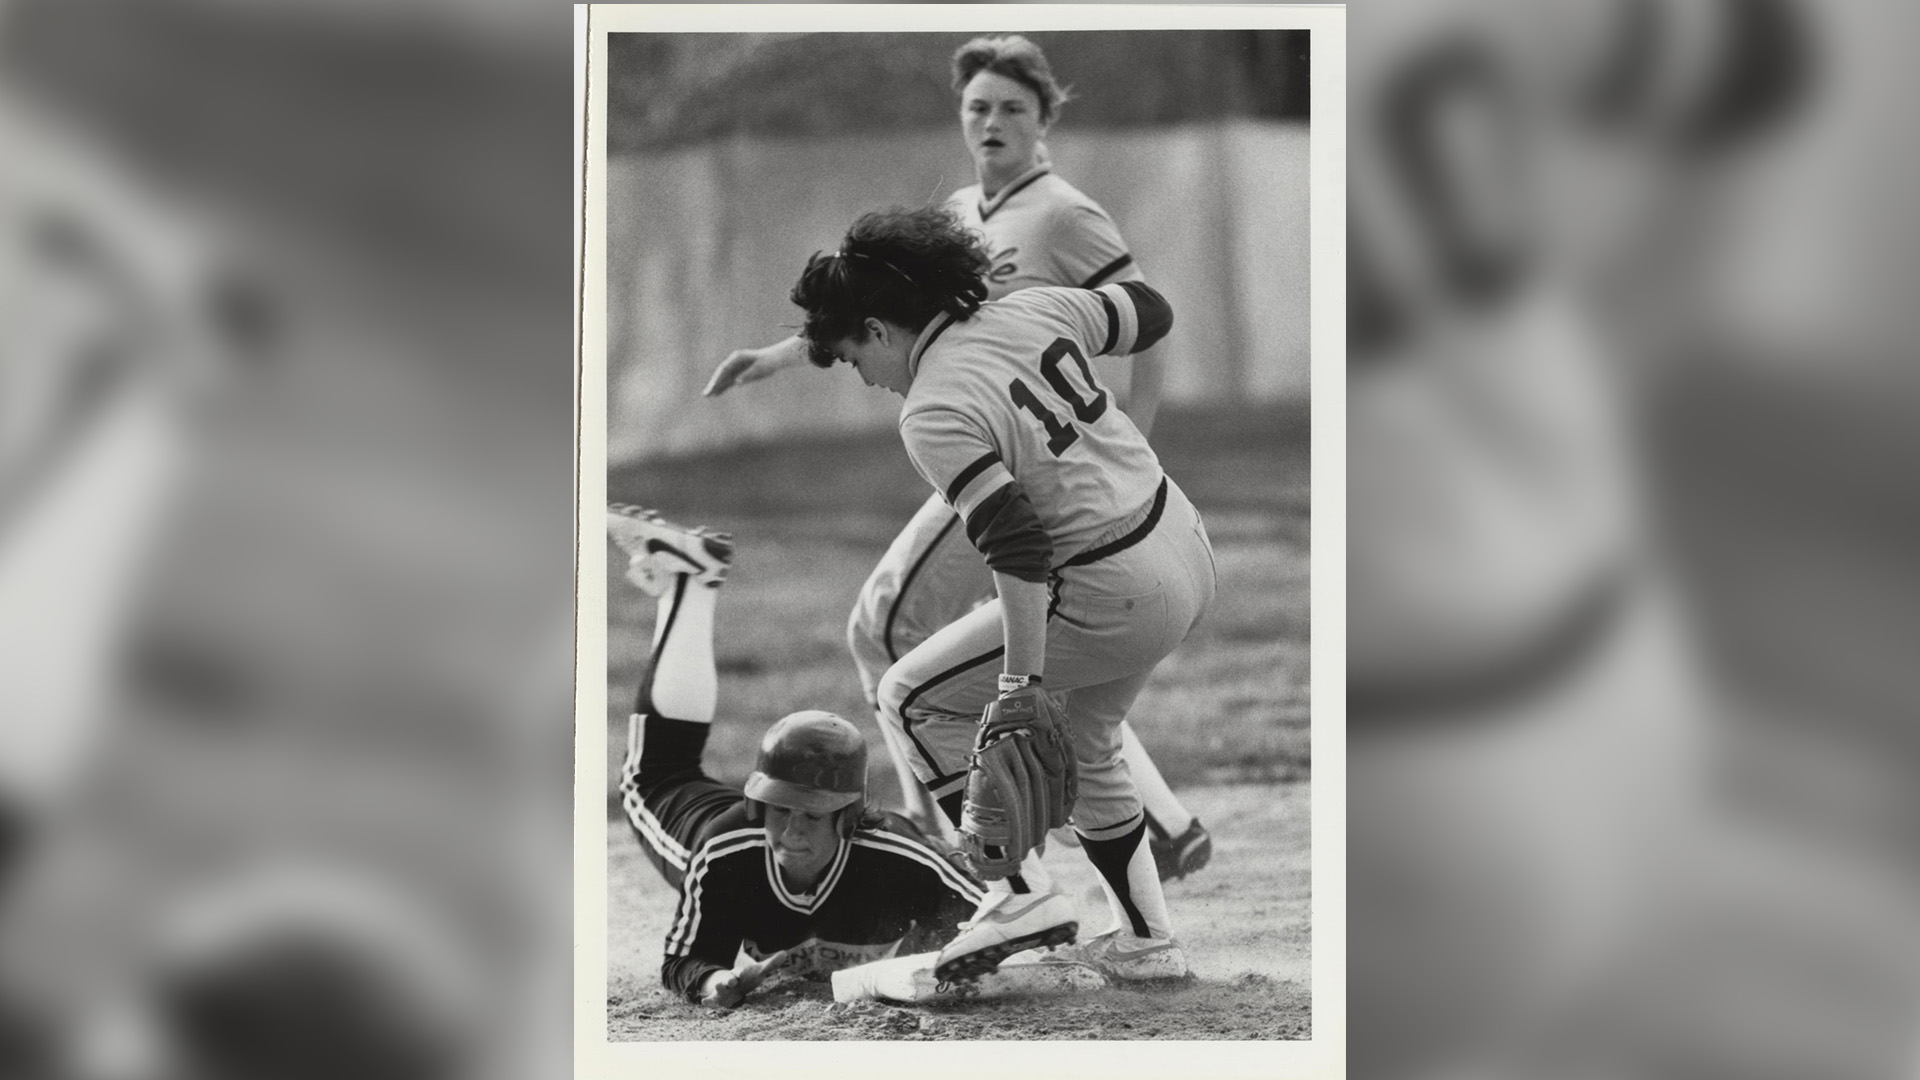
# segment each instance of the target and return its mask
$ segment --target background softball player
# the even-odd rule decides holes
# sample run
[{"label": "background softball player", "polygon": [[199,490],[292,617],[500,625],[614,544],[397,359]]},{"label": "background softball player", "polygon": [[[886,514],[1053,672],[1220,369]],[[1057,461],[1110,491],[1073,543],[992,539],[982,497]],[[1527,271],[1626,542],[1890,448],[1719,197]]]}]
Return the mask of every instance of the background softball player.
[{"label": "background softball player", "polygon": [[[953,57],[953,84],[961,99],[962,130],[980,181],[953,193],[947,203],[983,240],[993,264],[985,276],[989,295],[994,300],[1024,288],[1047,285],[1092,288],[1110,281],[1142,280],[1141,272],[1111,218],[1098,204],[1052,171],[1042,141],[1067,98],[1039,48],[1020,35],[978,38],[963,45]],[[951,507],[936,493],[919,510],[889,547],[859,595],[849,621],[848,641],[869,702],[877,702],[880,679],[907,652],[993,595],[993,581]],[[1182,877],[1206,865],[1212,843],[1204,827],[1174,794],[1129,725],[1122,724],[1123,751],[1144,803],[1152,853],[1162,877]],[[1150,433],[1163,381],[1164,354],[1151,348],[1129,358],[1098,362],[1102,381],[1143,435]],[[771,347],[734,352],[717,368],[704,393],[716,396],[735,384],[754,381],[805,359],[805,345],[797,335]],[[913,776],[906,752],[882,723],[909,813],[926,828],[938,829],[943,819]]]},{"label": "background softball player", "polygon": [[640,508],[616,506],[609,511],[609,532],[631,556],[629,579],[659,602],[650,667],[637,695],[621,785],[628,820],[649,859],[682,894],[665,947],[661,981],[688,1000],[726,1007],[736,1004],[775,970],[817,975],[900,953],[936,948],[950,939],[981,896],[981,889],[951,862],[921,841],[909,822],[869,812],[864,799],[867,759],[864,737],[847,720],[819,710],[792,713],[769,729],[744,792],[709,778],[699,765],[715,712],[717,684],[712,635],[718,592],[733,555],[725,536],[673,525]]},{"label": "background softball player", "polygon": [[[1120,724],[1155,666],[1183,640],[1213,597],[1215,568],[1199,517],[1085,360],[1149,347],[1171,328],[1172,311],[1158,293],[1137,281],[1082,289],[1032,288],[984,306],[986,255],[950,210],[872,212],[855,222],[837,253],[812,258],[792,294],[807,315],[804,334],[820,367],[844,358],[867,382],[905,397],[900,429],[914,466],[956,513],[993,574],[998,597],[934,634],[887,670],[878,697],[884,720],[908,746],[916,774],[957,826],[966,794],[968,758],[982,711],[995,696],[1039,683],[1065,704],[1081,780],[1072,823],[1106,887],[1116,926],[1072,954],[1116,978],[1155,978],[1187,974],[1145,836],[1139,797],[1120,754]],[[960,937],[943,952],[937,973],[969,973],[1075,925],[1073,906],[1047,887],[1038,857],[1030,854],[1020,872],[996,882]]]}]

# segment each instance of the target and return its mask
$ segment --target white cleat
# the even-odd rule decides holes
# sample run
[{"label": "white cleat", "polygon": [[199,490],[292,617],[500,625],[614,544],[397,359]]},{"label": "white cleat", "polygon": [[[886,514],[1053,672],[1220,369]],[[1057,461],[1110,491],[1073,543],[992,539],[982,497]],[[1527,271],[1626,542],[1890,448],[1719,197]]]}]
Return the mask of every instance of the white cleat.
[{"label": "white cleat", "polygon": [[943,982],[973,978],[997,968],[1002,960],[1027,949],[1072,943],[1079,927],[1073,904],[1064,896],[1054,892],[1006,893],[990,892],[970,920],[960,924],[961,933],[941,951],[934,970],[935,978]]},{"label": "white cleat", "polygon": [[1043,962],[1073,962],[1087,965],[1114,981],[1142,981],[1183,979],[1189,975],[1189,965],[1183,949],[1174,939],[1143,938],[1126,931],[1117,929],[1093,937],[1081,943],[1056,949],[1042,958]]},{"label": "white cleat", "polygon": [[1149,982],[1158,978],[1187,978],[1187,951],[1171,938],[1137,938],[1125,930],[1109,930],[1075,945],[1066,945],[1041,957],[1045,963],[1082,963],[1117,982]]},{"label": "white cleat", "polygon": [[609,504],[607,522],[610,537],[629,555],[627,578],[649,596],[660,596],[679,575],[687,575],[694,584],[717,587],[724,581],[735,550],[730,534],[673,524],[651,510],[630,504]]}]

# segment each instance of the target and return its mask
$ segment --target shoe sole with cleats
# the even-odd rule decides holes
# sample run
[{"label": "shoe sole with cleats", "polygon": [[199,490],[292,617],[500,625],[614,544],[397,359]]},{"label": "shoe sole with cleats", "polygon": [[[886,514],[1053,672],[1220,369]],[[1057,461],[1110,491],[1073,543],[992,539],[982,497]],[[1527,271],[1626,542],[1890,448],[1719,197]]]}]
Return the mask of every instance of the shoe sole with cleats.
[{"label": "shoe sole with cleats", "polygon": [[937,980],[947,982],[976,978],[997,969],[1002,961],[1016,954],[1030,949],[1072,944],[1077,936],[1078,922],[1070,922],[989,946],[938,964],[934,973]]},{"label": "shoe sole with cleats", "polygon": [[715,586],[724,581],[734,553],[732,539],[728,534],[678,525],[643,507],[609,503],[607,521],[610,534],[618,546],[627,553],[633,566],[646,577],[667,579],[682,574],[689,576],[694,583]]}]

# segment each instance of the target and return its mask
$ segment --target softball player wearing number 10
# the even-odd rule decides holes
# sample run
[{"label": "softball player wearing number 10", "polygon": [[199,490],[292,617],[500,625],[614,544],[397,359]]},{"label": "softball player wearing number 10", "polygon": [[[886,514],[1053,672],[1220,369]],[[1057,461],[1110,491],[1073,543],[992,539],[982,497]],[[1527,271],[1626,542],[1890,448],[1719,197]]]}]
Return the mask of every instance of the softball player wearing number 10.
[{"label": "softball player wearing number 10", "polygon": [[[981,239],[993,264],[984,276],[989,299],[1037,286],[1071,286],[1090,289],[1106,283],[1144,279],[1114,221],[1099,205],[1052,170],[1043,143],[1067,98],[1039,46],[1017,34],[970,39],[952,55],[952,83],[960,99],[961,127],[979,182],[954,192],[946,202]],[[900,532],[864,584],[849,620],[848,641],[868,701],[877,704],[880,680],[891,665],[932,634],[994,595],[993,581],[951,507],[935,493]],[[1173,792],[1129,724],[1122,727],[1122,755],[1141,792],[1156,866],[1163,879],[1185,877],[1208,864],[1212,843],[1205,828]],[[1148,435],[1158,406],[1164,358],[1156,348],[1095,368],[1114,404]],[[806,344],[796,335],[770,347],[735,351],[716,370],[704,393],[712,397],[805,360]],[[905,810],[926,829],[938,829],[940,813],[906,767],[908,752],[888,735],[888,748],[899,773]]]},{"label": "softball player wearing number 10", "polygon": [[[900,429],[914,466],[959,516],[994,576],[997,598],[933,634],[887,670],[879,694],[882,717],[949,819],[958,827],[969,781],[969,760],[983,712],[1005,685],[1039,685],[1066,717],[1079,779],[1072,824],[1103,880],[1117,926],[1067,953],[1121,979],[1186,975],[1150,850],[1140,798],[1121,755],[1121,723],[1156,665],[1185,638],[1212,600],[1216,573],[1201,518],[1093,372],[1089,357],[1128,354],[1153,345],[1171,327],[1172,311],[1155,289],[1133,281],[1087,289],[1036,287],[987,303],[986,256],[977,238],[946,208],[873,212],[856,220],[838,252],[813,256],[791,294],[807,314],[803,334],[819,367],[845,360],[867,381],[904,397]],[[1005,955],[1073,933],[1073,905],[1049,887],[1036,851],[991,890],[935,970],[944,977],[987,971]]]}]

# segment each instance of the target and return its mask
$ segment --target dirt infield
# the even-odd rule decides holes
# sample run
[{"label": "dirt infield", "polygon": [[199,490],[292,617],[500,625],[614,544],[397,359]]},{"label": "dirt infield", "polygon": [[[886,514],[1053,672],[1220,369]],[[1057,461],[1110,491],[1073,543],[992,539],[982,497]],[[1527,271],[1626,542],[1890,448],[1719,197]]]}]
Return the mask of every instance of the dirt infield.
[{"label": "dirt infield", "polygon": [[[1215,835],[1213,863],[1188,880],[1168,883],[1168,899],[1195,972],[1185,984],[1149,989],[1117,988],[1043,999],[953,1002],[905,1008],[872,1001],[836,1006],[826,982],[795,980],[770,986],[738,1010],[722,1014],[685,1004],[658,985],[660,952],[674,894],[639,854],[637,843],[620,822],[610,822],[609,1037],[613,1040],[769,1040],[1128,1039],[1231,1040],[1310,1038],[1310,905],[1308,784],[1214,786],[1182,793]],[[1107,914],[1093,871],[1079,852],[1054,849],[1047,856],[1061,886],[1077,899],[1092,930],[1105,929]]]},{"label": "dirt infield", "polygon": [[[609,806],[608,1036],[615,1040],[855,1039],[1303,1039],[1310,1036],[1310,852],[1308,423],[1302,407],[1164,413],[1153,440],[1167,471],[1188,493],[1205,517],[1220,571],[1219,595],[1201,625],[1157,670],[1133,711],[1136,727],[1165,777],[1214,836],[1214,863],[1189,880],[1168,885],[1169,904],[1197,977],[1190,983],[1156,990],[1113,989],[1046,1000],[960,1002],[903,1009],[873,1003],[835,1008],[826,982],[772,985],[733,1014],[712,1014],[671,999],[658,985],[659,954],[674,897],[642,857],[615,804]],[[715,621],[720,703],[704,761],[711,776],[737,784],[750,771],[759,736],[774,719],[800,706],[838,711],[881,742],[845,651],[846,614],[861,583],[892,537],[927,495],[891,432],[856,438],[787,443],[615,470],[608,497],[658,508],[674,519],[732,530],[739,545]],[[626,721],[645,670],[654,605],[623,581],[624,562],[608,555],[608,790],[625,750]],[[1108,917],[1094,871],[1076,850],[1054,850],[1047,855],[1061,886],[1078,899],[1090,933],[1107,929]],[[898,799],[894,772],[877,752],[869,773],[869,795],[884,806]]]}]

